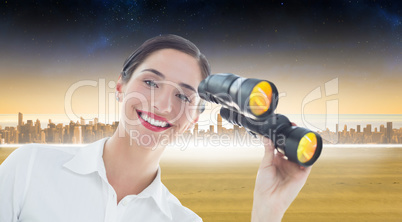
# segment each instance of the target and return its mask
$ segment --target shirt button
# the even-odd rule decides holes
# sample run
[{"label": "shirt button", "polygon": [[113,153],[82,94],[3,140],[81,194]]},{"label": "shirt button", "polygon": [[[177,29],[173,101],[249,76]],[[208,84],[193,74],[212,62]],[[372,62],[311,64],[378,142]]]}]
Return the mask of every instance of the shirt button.
[{"label": "shirt button", "polygon": [[122,202],[122,205],[125,206],[129,203],[129,200],[128,199],[124,199]]}]

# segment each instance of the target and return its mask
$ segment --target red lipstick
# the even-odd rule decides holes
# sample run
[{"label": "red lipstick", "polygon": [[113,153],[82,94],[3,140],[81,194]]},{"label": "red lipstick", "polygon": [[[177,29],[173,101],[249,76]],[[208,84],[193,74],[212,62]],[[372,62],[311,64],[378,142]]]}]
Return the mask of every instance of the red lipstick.
[{"label": "red lipstick", "polygon": [[[140,121],[143,126],[148,129],[155,132],[160,132],[166,130],[172,126],[172,124],[168,122],[168,120],[167,119],[160,116],[158,116],[153,113],[148,112],[140,110],[136,110]],[[149,117],[153,119],[158,121],[167,122],[168,124],[167,126],[163,127],[153,125],[144,120],[141,116],[141,114],[145,114]]]}]

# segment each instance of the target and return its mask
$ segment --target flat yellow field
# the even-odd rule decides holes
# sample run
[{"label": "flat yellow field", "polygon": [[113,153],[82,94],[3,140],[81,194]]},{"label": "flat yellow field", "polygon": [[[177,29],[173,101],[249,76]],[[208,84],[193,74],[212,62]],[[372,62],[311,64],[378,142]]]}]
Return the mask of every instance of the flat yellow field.
[{"label": "flat yellow field", "polygon": [[[306,185],[286,213],[283,221],[402,221],[402,148],[327,148],[314,166]],[[183,204],[197,213],[206,221],[250,221],[250,215],[252,204],[252,196],[255,177],[259,163],[258,159],[247,159],[247,161],[227,161],[219,163],[219,161],[186,160],[180,161],[169,159],[164,159],[161,164],[163,181],[172,193],[176,195]],[[9,148],[0,148],[0,163],[13,151]]]}]

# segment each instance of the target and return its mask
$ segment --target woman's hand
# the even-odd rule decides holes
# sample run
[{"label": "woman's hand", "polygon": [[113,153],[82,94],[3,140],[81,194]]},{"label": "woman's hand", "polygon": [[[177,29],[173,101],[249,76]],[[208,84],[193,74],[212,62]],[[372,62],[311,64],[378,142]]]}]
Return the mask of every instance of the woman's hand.
[{"label": "woman's hand", "polygon": [[[270,221],[281,221],[282,218],[285,212],[304,185],[311,170],[311,167],[302,167],[297,164],[284,159],[284,155],[275,151],[274,145],[270,139],[264,137],[265,154],[260,165],[258,172],[254,191],[254,195],[252,215],[252,222]],[[291,123],[295,126],[297,124]]]}]

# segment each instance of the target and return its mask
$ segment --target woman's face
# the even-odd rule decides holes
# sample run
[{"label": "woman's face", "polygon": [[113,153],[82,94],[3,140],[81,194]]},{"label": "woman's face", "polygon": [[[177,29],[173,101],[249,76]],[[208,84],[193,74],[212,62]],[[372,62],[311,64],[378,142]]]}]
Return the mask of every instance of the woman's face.
[{"label": "woman's face", "polygon": [[156,145],[164,146],[173,141],[173,139],[184,132],[195,123],[198,119],[199,112],[197,110],[200,99],[197,93],[197,88],[202,79],[201,76],[201,70],[197,60],[188,54],[172,49],[164,49],[154,52],[137,67],[129,81],[125,84],[119,81],[117,89],[124,94],[123,105],[122,105],[120,122],[126,132],[125,136],[130,136],[130,140],[136,145],[149,148],[156,148]]}]

